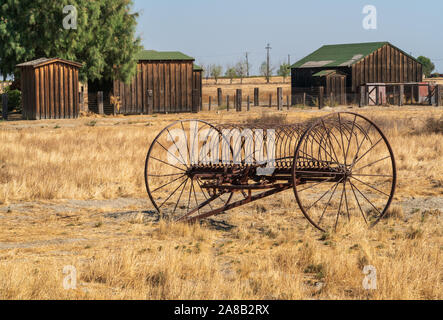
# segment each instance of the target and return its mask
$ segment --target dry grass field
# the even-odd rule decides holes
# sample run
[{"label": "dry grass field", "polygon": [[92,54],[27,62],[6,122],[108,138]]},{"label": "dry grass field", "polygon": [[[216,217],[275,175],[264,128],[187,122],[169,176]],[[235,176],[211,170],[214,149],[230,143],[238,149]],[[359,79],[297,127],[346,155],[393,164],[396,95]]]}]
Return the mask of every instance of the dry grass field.
[{"label": "dry grass field", "polygon": [[[322,233],[313,228],[300,213],[291,190],[237,209],[195,225],[169,223],[158,219],[146,194],[143,177],[144,162],[150,143],[162,128],[176,119],[198,118],[216,123],[249,121],[263,116],[263,109],[258,108],[238,114],[233,111],[203,112],[199,114],[117,117],[84,117],[77,120],[18,121],[0,122],[0,299],[443,299],[443,146],[442,109],[433,107],[394,107],[390,108],[336,109],[358,112],[372,119],[382,127],[393,147],[398,167],[398,186],[394,202],[386,218],[370,230],[361,222],[346,224],[334,233]],[[327,114],[327,111],[294,108],[283,112],[288,122],[301,121]],[[377,271],[377,290],[365,290],[362,284],[364,278],[363,267],[373,265]],[[76,289],[64,289],[64,266],[74,266],[77,271]]]},{"label": "dry grass field", "polygon": [[231,84],[229,79],[218,79],[216,84],[214,79],[203,79],[202,98],[204,110],[207,110],[207,106],[209,102],[209,96],[212,100],[212,106],[216,106],[217,100],[217,89],[221,87],[223,94],[223,104],[226,104],[226,95],[230,96],[231,105],[233,105],[234,97],[236,93],[236,89],[242,89],[242,94],[246,103],[246,97],[249,96],[252,104],[254,97],[254,88],[258,87],[260,95],[260,104],[269,103],[269,95],[272,94],[272,104],[277,104],[277,88],[279,87],[283,88],[284,103],[286,103],[286,96],[291,96],[291,81],[290,76],[283,80],[283,77],[271,77],[269,84],[264,77],[255,77],[243,79],[243,83],[241,83],[240,79],[234,79]]}]

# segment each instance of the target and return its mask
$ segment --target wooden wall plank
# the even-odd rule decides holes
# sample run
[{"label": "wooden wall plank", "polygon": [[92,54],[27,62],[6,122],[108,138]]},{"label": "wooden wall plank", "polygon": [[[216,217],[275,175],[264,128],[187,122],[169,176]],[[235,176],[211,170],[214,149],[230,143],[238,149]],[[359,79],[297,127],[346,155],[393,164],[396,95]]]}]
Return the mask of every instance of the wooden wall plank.
[{"label": "wooden wall plank", "polygon": [[77,68],[73,68],[74,76],[74,117],[77,118],[79,113],[79,93],[78,74],[78,70]]},{"label": "wooden wall plank", "polygon": [[188,105],[190,106],[190,110],[192,113],[194,107],[193,104],[193,90],[192,92],[193,86],[192,84],[193,80],[193,63],[191,62],[187,64],[187,76],[188,94]]},{"label": "wooden wall plank", "polygon": [[37,67],[34,71],[35,87],[34,86],[35,94],[35,119],[40,119],[40,105],[41,107],[40,98],[40,89],[39,91],[40,83],[40,72],[38,68]]},{"label": "wooden wall plank", "polygon": [[65,75],[64,71],[64,67],[62,64],[59,69],[60,75],[60,114],[61,118],[65,118],[66,114],[65,113],[65,98],[64,100],[65,95],[64,90],[65,90],[64,83],[65,83],[64,79]]},{"label": "wooden wall plank", "polygon": [[54,66],[53,64],[49,64],[49,89],[49,100],[50,110],[49,108],[50,119],[54,119],[56,115],[55,110],[55,106],[54,87]]},{"label": "wooden wall plank", "polygon": [[171,86],[170,82],[171,80],[170,73],[171,67],[170,69],[171,63],[165,63],[165,105],[166,109],[168,112],[172,112],[173,111],[171,107],[171,92],[170,90]]}]

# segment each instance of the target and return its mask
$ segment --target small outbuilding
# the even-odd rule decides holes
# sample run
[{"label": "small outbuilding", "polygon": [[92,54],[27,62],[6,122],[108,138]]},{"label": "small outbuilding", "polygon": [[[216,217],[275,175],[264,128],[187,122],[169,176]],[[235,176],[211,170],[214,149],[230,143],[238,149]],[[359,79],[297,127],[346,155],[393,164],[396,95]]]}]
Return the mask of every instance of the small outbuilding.
[{"label": "small outbuilding", "polygon": [[58,58],[42,58],[17,65],[20,69],[21,73],[22,109],[23,118],[28,120],[51,119],[77,118],[79,113],[78,78],[78,71],[83,65],[79,63]]},{"label": "small outbuilding", "polygon": [[202,78],[202,69],[194,64],[195,59],[180,52],[162,52],[151,50],[144,50],[137,55],[137,73],[129,85],[117,80],[113,82],[113,90],[112,94],[120,99],[120,110],[115,113],[130,114],[170,113],[191,112],[197,112],[201,110]]},{"label": "small outbuilding", "polygon": [[422,79],[422,64],[415,58],[388,42],[373,42],[369,43],[361,43],[330,45],[325,45],[291,66],[292,88],[293,99],[298,95],[318,96],[321,91],[325,97],[333,96],[336,101],[346,102],[346,95],[350,98],[357,97],[362,86],[367,90],[367,86],[374,83],[390,85],[388,91],[396,85],[407,84],[415,84],[416,94],[409,94],[413,97],[418,94],[417,88]]}]

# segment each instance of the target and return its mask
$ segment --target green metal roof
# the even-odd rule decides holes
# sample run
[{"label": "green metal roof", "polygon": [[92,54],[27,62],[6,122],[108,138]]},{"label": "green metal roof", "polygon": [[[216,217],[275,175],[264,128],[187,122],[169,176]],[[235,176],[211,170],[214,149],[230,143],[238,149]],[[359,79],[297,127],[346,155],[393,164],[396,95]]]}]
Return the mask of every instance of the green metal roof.
[{"label": "green metal roof", "polygon": [[203,71],[203,68],[195,64],[193,66],[193,70],[196,71]]},{"label": "green metal roof", "polygon": [[[291,68],[304,68],[327,67],[346,67],[351,66],[377,50],[388,44],[392,46],[389,42],[373,42],[369,43],[340,44],[334,45],[326,45],[292,65]],[[415,58],[398,49],[408,56],[415,60]]]},{"label": "green metal roof", "polygon": [[136,59],[140,61],[140,60],[155,61],[166,61],[170,60],[170,61],[174,60],[189,61],[194,61],[195,59],[180,52],[176,51],[161,51],[163,52],[152,50],[143,50],[136,55]]}]

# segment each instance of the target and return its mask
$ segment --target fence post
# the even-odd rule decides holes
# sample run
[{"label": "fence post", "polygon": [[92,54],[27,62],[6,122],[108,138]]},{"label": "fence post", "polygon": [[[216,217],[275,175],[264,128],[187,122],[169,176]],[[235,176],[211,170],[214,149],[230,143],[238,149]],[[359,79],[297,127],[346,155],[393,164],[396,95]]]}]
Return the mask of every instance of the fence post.
[{"label": "fence post", "polygon": [[333,92],[331,90],[330,95],[330,107],[334,107],[334,105],[335,101]]},{"label": "fence post", "polygon": [[323,108],[324,104],[324,87],[320,86],[322,87],[319,87],[319,109]]},{"label": "fence post", "polygon": [[3,95],[2,93],[2,116],[3,120],[8,120],[8,96],[5,92]]},{"label": "fence post", "polygon": [[237,105],[236,110],[237,112],[241,112],[242,110],[242,89],[237,89],[236,92],[236,99]]},{"label": "fence post", "polygon": [[147,90],[147,113],[149,114],[153,114],[153,90]]},{"label": "fence post", "polygon": [[227,111],[231,110],[230,109],[230,104],[229,106],[230,100],[229,102],[230,98],[229,100],[229,95],[226,96]]},{"label": "fence post", "polygon": [[209,100],[208,111],[211,111],[212,98],[213,97],[209,96]]},{"label": "fence post", "polygon": [[441,106],[441,99],[442,91],[443,87],[440,85],[436,85],[435,92],[436,107],[437,106]]},{"label": "fence post", "polygon": [[101,116],[102,115],[104,114],[103,97],[103,93],[104,92],[101,91],[97,92],[97,98],[98,112]]},{"label": "fence post", "polygon": [[247,99],[247,111],[250,111],[250,97],[248,94]]},{"label": "fence post", "polygon": [[360,87],[360,92],[359,107],[361,107],[365,106],[366,97],[365,94],[365,86],[363,85],[361,86]]},{"label": "fence post", "polygon": [[222,90],[223,89],[219,88],[217,90],[217,99],[218,107],[221,107],[222,105]]},{"label": "fence post", "polygon": [[259,106],[259,88],[254,88],[254,106]]},{"label": "fence post", "polygon": [[376,105],[378,106],[380,104],[379,99],[379,88],[378,84],[375,88],[376,92]]},{"label": "fence post", "polygon": [[399,106],[403,106],[404,104],[404,85],[399,85]]},{"label": "fence post", "polygon": [[303,98],[302,105],[305,106],[306,106],[306,92],[303,93]]},{"label": "fence post", "polygon": [[272,94],[273,93],[269,94],[269,108],[273,107],[272,106]]},{"label": "fence post", "polygon": [[283,101],[282,88],[280,87],[278,88],[277,89],[277,109],[280,111],[284,110],[283,109]]},{"label": "fence post", "polygon": [[290,99],[288,95],[287,96],[287,100],[286,98],[287,102],[287,110],[290,110]]}]

